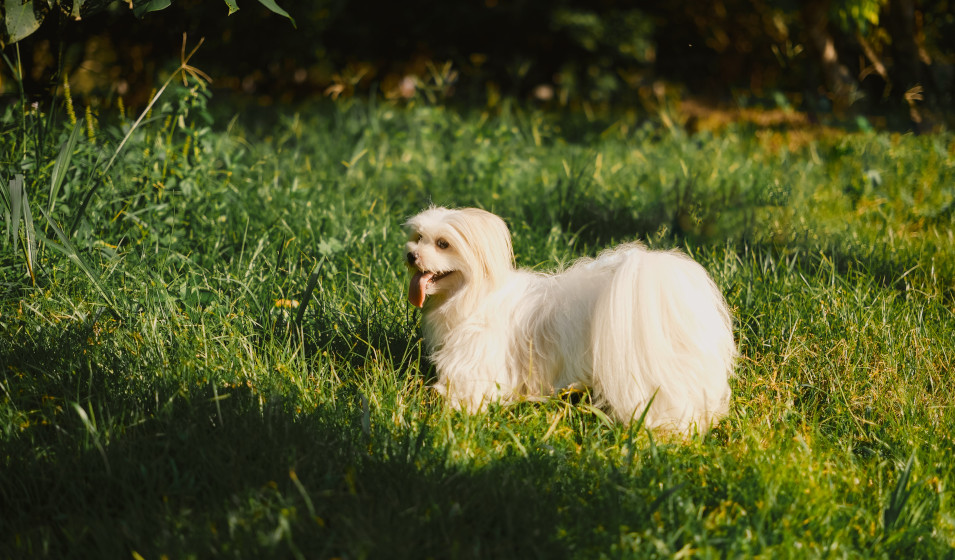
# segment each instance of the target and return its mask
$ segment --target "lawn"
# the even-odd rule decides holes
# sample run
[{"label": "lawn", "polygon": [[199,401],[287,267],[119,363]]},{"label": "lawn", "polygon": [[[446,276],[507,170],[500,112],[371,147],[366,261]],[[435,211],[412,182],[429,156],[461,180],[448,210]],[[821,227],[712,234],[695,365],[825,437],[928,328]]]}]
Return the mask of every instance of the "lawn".
[{"label": "lawn", "polygon": [[[955,552],[955,239],[955,137],[738,125],[689,134],[672,115],[559,116],[508,103],[490,110],[352,100],[231,117],[231,108],[196,86],[167,90],[141,121],[119,109],[86,116],[78,106],[76,134],[62,107],[52,115],[10,106],[0,120],[0,209],[4,217],[0,272],[0,557],[178,558],[711,557],[951,557]],[[684,440],[614,423],[584,395],[497,408],[471,417],[447,410],[428,388],[435,374],[421,348],[418,313],[406,301],[402,222],[429,204],[485,207],[508,220],[519,265],[548,271],[622,241],[640,239],[654,247],[682,247],[712,274],[733,309],[740,353],[730,414],[710,434]]]}]

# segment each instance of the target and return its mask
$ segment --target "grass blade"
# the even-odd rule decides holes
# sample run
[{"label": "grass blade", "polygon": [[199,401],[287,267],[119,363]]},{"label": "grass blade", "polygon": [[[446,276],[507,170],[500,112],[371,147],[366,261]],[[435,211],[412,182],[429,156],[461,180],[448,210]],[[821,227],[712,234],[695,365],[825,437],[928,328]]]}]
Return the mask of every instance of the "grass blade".
[{"label": "grass blade", "polygon": [[41,211],[60,242],[59,244],[47,240],[47,244],[51,247],[63,253],[83,271],[93,284],[96,289],[104,299],[115,318],[119,320],[121,316],[113,299],[107,292],[103,286],[97,274],[87,265],[78,252],[65,233],[41,208]]},{"label": "grass blade", "polygon": [[12,236],[13,252],[15,253],[17,249],[23,190],[23,175],[17,174],[9,183],[9,191],[11,210],[11,225],[7,233]]},{"label": "grass blade", "polygon": [[24,178],[22,174],[17,174],[8,184],[8,188],[3,197],[10,207],[10,212],[4,215],[7,226],[7,238],[12,240],[12,255],[17,252],[20,241],[20,228],[21,216],[23,221],[23,248],[27,270],[31,278],[32,283],[35,284],[36,280],[34,269],[34,264],[36,259],[37,247],[36,235],[30,207],[24,184]]},{"label": "grass blade", "polygon": [[4,234],[5,240],[9,237],[11,230],[11,223],[9,193],[8,193],[4,185],[0,182],[0,199],[2,199],[2,206],[0,206],[0,211],[2,215],[6,233]]},{"label": "grass blade", "polygon": [[639,430],[644,426],[646,418],[650,408],[654,401],[658,391],[657,389],[651,396],[639,417],[637,419],[635,423],[631,420],[631,429]]},{"label": "grass blade", "polygon": [[82,133],[82,126],[75,125],[68,139],[61,145],[59,153],[52,169],[50,190],[48,207],[47,212],[51,214],[54,208],[56,199],[69,166],[78,140]]},{"label": "grass blade", "polygon": [[301,299],[301,305],[296,316],[295,321],[296,324],[300,325],[309,302],[312,293],[317,283],[320,271],[325,259],[324,255],[315,266],[310,276],[304,293]]},{"label": "grass blade", "polygon": [[110,464],[105,449],[100,440],[98,432],[95,426],[87,413],[80,404],[73,402],[73,407],[91,438],[93,443],[103,460],[107,474],[112,475]]},{"label": "grass blade", "polygon": [[899,478],[895,487],[889,497],[889,502],[883,512],[883,522],[886,535],[892,530],[896,528],[902,513],[903,509],[912,493],[912,489],[908,488],[915,457],[914,451],[909,458]]},{"label": "grass blade", "polygon": [[22,194],[23,199],[22,206],[23,210],[24,232],[24,252],[26,259],[27,270],[31,278],[32,283],[36,284],[36,279],[34,271],[34,265],[36,257],[37,249],[36,233],[28,198],[25,190]]}]

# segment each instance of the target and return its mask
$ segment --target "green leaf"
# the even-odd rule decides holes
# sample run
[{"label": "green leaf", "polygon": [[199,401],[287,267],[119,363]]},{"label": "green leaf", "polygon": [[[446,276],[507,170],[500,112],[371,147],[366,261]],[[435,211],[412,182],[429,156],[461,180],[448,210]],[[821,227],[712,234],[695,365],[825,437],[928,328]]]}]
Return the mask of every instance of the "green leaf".
[{"label": "green leaf", "polygon": [[275,0],[258,0],[261,5],[262,5],[271,11],[286,18],[290,20],[293,26],[295,26],[295,21],[290,15],[290,14],[276,4]]},{"label": "green leaf", "polygon": [[225,0],[226,5],[227,4],[229,11],[229,15],[233,14],[234,13],[240,9],[237,5],[236,0]]},{"label": "green leaf", "polygon": [[150,12],[157,12],[160,10],[164,10],[172,4],[172,0],[135,0],[133,3],[133,15],[140,18],[149,13]]},{"label": "green leaf", "polygon": [[171,5],[171,0],[139,0],[134,3],[133,10],[134,15],[140,18],[147,13],[162,10]]},{"label": "green leaf", "polygon": [[34,5],[33,1],[22,2],[19,0],[4,0],[4,23],[8,37],[7,42],[14,43],[28,36],[38,29],[42,21],[42,17],[38,18],[34,9]]},{"label": "green leaf", "polygon": [[79,4],[78,9],[82,9],[81,16],[84,17],[98,13],[99,13],[107,9],[116,2],[113,0],[74,0]]}]

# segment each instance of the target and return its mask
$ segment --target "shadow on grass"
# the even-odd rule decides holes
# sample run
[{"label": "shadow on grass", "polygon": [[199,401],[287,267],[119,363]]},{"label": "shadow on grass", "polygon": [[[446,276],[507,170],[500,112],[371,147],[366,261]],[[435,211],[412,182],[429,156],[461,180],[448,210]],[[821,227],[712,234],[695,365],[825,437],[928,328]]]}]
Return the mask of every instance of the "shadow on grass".
[{"label": "shadow on grass", "polygon": [[5,389],[17,397],[4,408],[24,413],[18,428],[10,421],[0,444],[0,497],[5,507],[0,529],[0,557],[128,557],[134,552],[147,557],[219,554],[231,557],[363,557],[413,558],[434,557],[565,557],[569,553],[558,529],[568,527],[560,512],[586,494],[594,481],[580,474],[574,475],[559,458],[539,453],[530,457],[508,456],[484,466],[453,465],[448,451],[428,432],[426,421],[416,428],[398,430],[366,422],[357,396],[344,393],[309,412],[295,412],[294,404],[244,386],[214,390],[209,385],[186,387],[174,381],[135,379],[136,357],[92,343],[96,323],[66,330],[61,336],[43,335],[25,343],[0,346],[0,361],[6,365]]},{"label": "shadow on grass", "polygon": [[[96,435],[74,421],[55,426],[35,426],[5,442],[2,492],[5,512],[0,542],[6,543],[3,555],[67,556],[128,557],[134,551],[148,558],[217,552],[232,557],[286,556],[301,552],[305,557],[360,556],[399,558],[448,557],[565,557],[567,552],[559,537],[560,509],[588,490],[579,476],[569,478],[557,459],[540,456],[529,459],[510,457],[482,468],[453,467],[426,434],[403,433],[393,439],[373,428],[369,434],[362,430],[358,405],[321,408],[309,414],[290,414],[282,403],[264,402],[248,389],[178,400],[156,416]],[[98,403],[101,425],[112,403]]]}]

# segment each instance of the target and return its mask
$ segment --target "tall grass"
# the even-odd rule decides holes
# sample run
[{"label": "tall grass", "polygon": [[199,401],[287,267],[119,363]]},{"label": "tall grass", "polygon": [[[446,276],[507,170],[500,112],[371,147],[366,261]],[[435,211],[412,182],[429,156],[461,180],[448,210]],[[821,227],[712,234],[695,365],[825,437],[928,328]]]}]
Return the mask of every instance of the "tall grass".
[{"label": "tall grass", "polygon": [[[34,286],[11,239],[18,233],[9,220],[0,259],[0,556],[191,557],[649,557],[653,556],[950,557],[955,545],[953,379],[955,316],[955,140],[949,135],[919,137],[869,133],[831,136],[732,128],[723,133],[689,135],[631,117],[592,123],[508,106],[493,114],[421,104],[404,108],[351,100],[255,119],[208,120],[211,105],[203,87],[172,87],[139,125],[102,115],[95,142],[54,126],[47,142],[31,144],[3,134],[1,184],[21,175],[32,205],[46,210]],[[582,395],[502,407],[471,417],[447,411],[426,387],[433,377],[417,335],[417,317],[405,300],[401,222],[429,203],[482,206],[503,215],[512,228],[519,265],[546,270],[619,241],[640,238],[655,246],[682,246],[712,273],[734,309],[740,353],[731,414],[710,434],[684,442],[612,423]],[[14,131],[22,114],[8,110],[0,126]],[[68,170],[54,163],[64,148],[71,153]],[[43,114],[26,112],[24,120],[46,127]],[[117,152],[107,173],[96,173]]]}]

